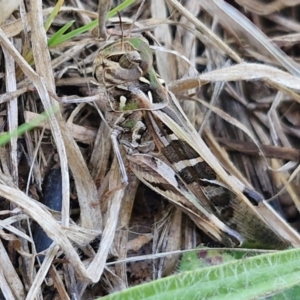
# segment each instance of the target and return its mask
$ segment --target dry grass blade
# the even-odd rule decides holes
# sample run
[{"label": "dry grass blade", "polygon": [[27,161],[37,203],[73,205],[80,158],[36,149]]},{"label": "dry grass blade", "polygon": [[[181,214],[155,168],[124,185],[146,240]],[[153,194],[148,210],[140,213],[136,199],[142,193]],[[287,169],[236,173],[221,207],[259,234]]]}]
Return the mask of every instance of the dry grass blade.
[{"label": "dry grass blade", "polygon": [[107,15],[111,7],[111,0],[99,0],[98,7],[98,16],[99,24],[98,28],[99,32],[98,33],[98,37],[103,39],[106,40],[108,36],[106,30],[106,21]]},{"label": "dry grass blade", "polygon": [[36,297],[38,297],[38,293],[41,293],[40,288],[47,274],[53,260],[57,253],[59,249],[58,245],[52,244],[49,248],[48,253],[45,259],[44,260],[42,265],[37,274],[27,295],[28,299],[33,299]]},{"label": "dry grass blade", "polygon": [[[250,1],[236,0],[233,6],[230,1],[184,0],[137,1],[120,13],[122,25],[118,17],[105,20],[110,7],[118,1],[76,1],[61,7],[55,18],[45,31],[44,24],[56,5],[55,1],[30,0],[11,16],[11,11],[18,7],[20,1],[11,1],[0,15],[0,43],[3,53],[0,68],[0,127],[2,131],[12,131],[24,122],[30,122],[45,111],[49,113],[49,120],[22,136],[12,138],[9,145],[0,148],[0,281],[2,295],[8,299],[40,299],[48,297],[91,299],[176,272],[180,249],[186,251],[201,244],[219,246],[195,226],[191,219],[144,185],[131,172],[126,156],[123,157],[130,184],[126,187],[122,186],[119,168],[112,149],[110,121],[106,113],[109,91],[93,83],[93,62],[100,48],[112,41],[119,40],[121,35],[135,37],[143,33],[155,51],[153,65],[175,95],[192,125],[196,130],[194,135],[187,137],[160,109],[148,112],[169,125],[178,137],[194,145],[208,163],[241,198],[240,184],[255,189],[277,209],[282,217],[275,218],[269,204],[261,203],[253,208],[260,211],[262,223],[272,227],[294,246],[299,246],[300,212],[300,189],[297,183],[299,169],[300,90],[299,69],[299,23],[297,17],[300,11],[300,0]],[[40,203],[46,194],[44,186],[48,172],[60,165],[62,175],[62,208],[59,212],[49,209]],[[48,42],[67,24],[71,24],[66,34],[82,28],[99,17],[99,35],[105,42],[85,31],[53,47],[48,47]],[[37,223],[52,240],[52,245],[42,253],[37,253],[35,233]],[[36,263],[38,254],[42,264]],[[296,230],[291,229],[289,222]]]},{"label": "dry grass blade", "polygon": [[[270,157],[290,160],[298,162],[300,157],[299,156],[300,154],[298,150],[293,148],[282,147],[267,145],[260,145],[261,149],[266,157]],[[255,155],[259,155],[259,151],[255,143],[249,142],[243,143],[237,142],[234,140],[224,139],[221,138],[217,140],[226,146],[228,150],[235,151],[243,152],[249,154]]]},{"label": "dry grass blade", "polygon": [[2,184],[0,187],[0,192],[1,196],[11,201],[19,207],[20,207],[30,216],[38,223],[39,223],[46,233],[50,237],[64,250],[68,257],[73,263],[77,265],[79,273],[78,275],[84,278],[89,278],[89,277],[80,260],[78,255],[74,249],[73,246],[68,239],[65,232],[52,216],[46,211],[40,207],[37,202],[30,198],[20,191],[6,186]]},{"label": "dry grass blade", "polygon": [[106,219],[106,224],[103,230],[101,242],[99,246],[99,249],[94,259],[90,265],[89,264],[88,270],[96,282],[100,279],[106,263],[106,258],[112,244],[118,221],[119,211],[121,206],[121,202],[124,195],[125,188],[122,184],[120,178],[120,174],[118,168],[117,160],[115,160],[112,166],[109,183],[110,182],[109,190],[116,191],[108,197],[107,203],[108,209],[105,217]]},{"label": "dry grass blade", "polygon": [[[4,51],[5,60],[6,66],[6,88],[8,92],[12,91],[12,92],[16,90],[16,77],[13,57],[5,50]],[[8,119],[9,131],[12,132],[16,130],[18,126],[18,112],[17,99],[16,97],[9,102],[7,108]],[[10,155],[11,167],[12,177],[15,183],[19,182],[18,181],[18,170],[17,147],[17,138],[13,137],[10,141]]]},{"label": "dry grass blade", "polygon": [[[161,52],[157,50],[156,55],[158,67],[158,72],[166,82],[170,82],[174,80],[176,72],[175,67],[176,66],[174,57],[170,56],[166,53]],[[161,44],[168,49],[170,49],[172,42],[170,28],[167,24],[161,24],[158,28],[154,30],[154,35],[157,41]],[[164,1],[160,0],[151,1],[151,11],[153,18],[162,20],[167,19],[167,15],[166,6],[164,5]]]},{"label": "dry grass blade", "polygon": [[[0,253],[1,271],[0,269],[3,285],[4,286],[1,285],[2,292],[6,294],[11,295],[12,293],[18,297],[20,299],[24,299],[25,297],[25,292],[23,284],[10,260],[2,241],[0,241]],[[10,280],[7,279],[10,278]]]},{"label": "dry grass blade", "polygon": [[[89,129],[82,126],[77,125],[70,122],[68,122],[67,125],[69,131],[72,137],[77,141],[88,144],[95,140],[96,134],[96,133],[94,129]],[[35,119],[38,115],[38,114],[32,112],[26,111],[25,112],[25,120],[26,122],[30,122]],[[42,122],[36,127],[39,128],[43,128],[50,129],[50,125],[46,122]]]},{"label": "dry grass blade", "polygon": [[194,25],[195,25],[196,29],[198,30],[205,35],[216,48],[218,48],[223,51],[235,61],[237,62],[241,62],[241,58],[230,48],[215,34],[206,26],[200,21],[196,18],[177,1],[175,0],[168,0],[172,6],[173,6]]},{"label": "dry grass blade", "polygon": [[[37,21],[32,24],[32,30],[33,40],[36,41],[32,46],[33,56],[35,61],[37,73],[45,80],[47,91],[55,92],[53,71],[51,67],[50,54],[47,50],[47,40],[45,31],[40,29],[44,27],[42,12],[42,1],[31,1],[32,11],[31,18]],[[62,198],[62,221],[65,226],[68,226],[69,222],[69,201],[70,197],[69,184],[69,179],[66,150],[64,146],[62,135],[57,119],[52,117],[50,120],[50,126],[51,126],[54,138],[58,147],[58,152],[61,160],[62,180],[63,191]],[[43,103],[46,111],[51,111],[52,107],[58,104],[47,95]]]},{"label": "dry grass blade", "polygon": [[286,7],[291,6],[295,6],[299,4],[300,2],[299,0],[287,0],[289,1],[283,0],[278,0],[274,1],[271,3],[265,3],[261,1],[255,1],[257,0],[252,1],[238,0],[236,2],[242,6],[246,9],[258,15],[268,15],[280,10]]},{"label": "dry grass blade", "polygon": [[292,73],[299,76],[299,68],[297,64],[289,57],[282,51],[269,41],[269,39],[251,22],[246,18],[237,10],[223,1],[214,0],[213,2],[209,1],[203,0],[202,3],[203,8],[213,15],[218,16],[219,22],[223,24],[223,26],[230,26],[230,30],[241,31],[251,42],[252,46],[254,46],[258,49],[260,53],[265,52],[269,55],[273,56],[284,67]]},{"label": "dry grass blade", "polygon": [[[275,86],[281,85],[289,89],[295,90],[299,90],[299,77],[295,76],[276,68],[264,65],[257,64],[251,63],[242,63],[236,65],[213,71],[202,74],[198,77],[180,80],[169,85],[170,90],[176,93],[183,89],[187,88],[185,85],[188,85],[188,88],[195,88],[202,84],[206,84],[208,82],[229,81],[252,80],[256,80],[260,79],[264,80],[268,80],[269,83]],[[247,72],[245,72],[245,68],[247,68]]]}]

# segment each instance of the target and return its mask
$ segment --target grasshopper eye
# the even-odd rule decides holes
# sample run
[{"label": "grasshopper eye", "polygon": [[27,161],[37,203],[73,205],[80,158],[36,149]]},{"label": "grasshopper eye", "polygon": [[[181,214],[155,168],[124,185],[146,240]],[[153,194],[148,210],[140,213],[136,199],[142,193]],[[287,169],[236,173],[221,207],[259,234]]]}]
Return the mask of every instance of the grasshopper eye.
[{"label": "grasshopper eye", "polygon": [[120,66],[127,69],[131,69],[135,68],[141,64],[142,62],[141,56],[140,56],[139,52],[135,51],[130,51],[122,55],[122,56],[119,61]]},{"label": "grasshopper eye", "polygon": [[126,54],[128,60],[135,64],[140,64],[142,60],[139,52],[135,51],[132,51]]}]

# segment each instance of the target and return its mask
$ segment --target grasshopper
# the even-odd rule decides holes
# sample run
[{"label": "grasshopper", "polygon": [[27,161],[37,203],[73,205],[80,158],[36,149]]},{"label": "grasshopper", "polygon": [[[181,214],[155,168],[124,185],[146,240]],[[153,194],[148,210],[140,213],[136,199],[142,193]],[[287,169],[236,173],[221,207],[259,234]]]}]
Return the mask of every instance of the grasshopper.
[{"label": "grasshopper", "polygon": [[127,175],[118,148],[118,143],[125,147],[131,170],[146,185],[169,200],[190,217],[198,227],[213,239],[229,247],[246,246],[283,249],[291,245],[295,247],[300,245],[300,237],[263,199],[257,192],[242,185],[239,181],[228,174],[216,159],[183,112],[176,98],[161,82],[152,65],[153,59],[151,50],[147,41],[141,38],[127,38],[107,45],[101,49],[94,62],[94,78],[105,87],[107,94],[107,105],[106,118],[112,128],[112,142],[120,164],[123,182],[127,183]]}]

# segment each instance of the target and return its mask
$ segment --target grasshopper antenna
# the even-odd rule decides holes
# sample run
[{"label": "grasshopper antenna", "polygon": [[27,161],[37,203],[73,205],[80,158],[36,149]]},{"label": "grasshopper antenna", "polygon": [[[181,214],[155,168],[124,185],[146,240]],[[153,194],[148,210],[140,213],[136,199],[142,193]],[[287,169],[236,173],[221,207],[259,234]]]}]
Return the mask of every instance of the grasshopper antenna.
[{"label": "grasshopper antenna", "polygon": [[119,19],[121,34],[121,40],[122,50],[124,50],[124,38],[123,25],[120,13],[119,11],[117,12]]}]

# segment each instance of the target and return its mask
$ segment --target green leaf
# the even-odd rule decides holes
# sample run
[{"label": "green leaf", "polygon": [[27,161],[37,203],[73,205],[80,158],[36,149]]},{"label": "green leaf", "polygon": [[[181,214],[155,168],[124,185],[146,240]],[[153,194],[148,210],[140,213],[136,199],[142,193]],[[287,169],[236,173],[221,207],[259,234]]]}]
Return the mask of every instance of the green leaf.
[{"label": "green leaf", "polygon": [[300,294],[300,285],[291,288],[291,289],[284,291],[279,294],[266,298],[266,300],[287,300],[298,299]]},{"label": "green leaf", "polygon": [[234,260],[235,259],[231,254],[224,250],[216,249],[206,249],[208,248],[202,249],[201,248],[197,251],[193,251],[184,253],[182,256],[179,266],[179,272],[190,271],[205,267],[211,266],[213,265],[217,265]]},{"label": "green leaf", "polygon": [[299,265],[300,255],[300,249],[294,249],[273,253],[260,255],[253,257],[232,261],[216,266],[208,267],[182,273],[130,288],[124,291],[112,294],[100,299],[104,300],[129,299],[134,300],[142,299],[147,300],[162,299],[166,300],[189,299],[241,300],[254,299],[263,299],[268,296],[273,295],[297,285],[300,283],[300,269]]}]

